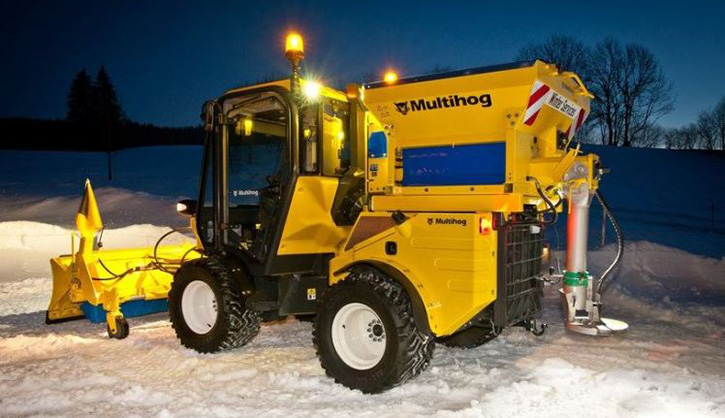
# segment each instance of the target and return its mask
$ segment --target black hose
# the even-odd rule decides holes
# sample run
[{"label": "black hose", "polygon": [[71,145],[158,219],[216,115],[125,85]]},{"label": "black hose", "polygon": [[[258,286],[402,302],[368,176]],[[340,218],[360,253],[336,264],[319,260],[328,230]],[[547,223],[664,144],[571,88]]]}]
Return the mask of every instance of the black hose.
[{"label": "black hose", "polygon": [[100,264],[112,277],[106,278],[93,278],[93,280],[100,281],[119,279],[128,274],[128,271],[125,272],[121,274],[117,274],[110,270],[103,262],[100,258],[98,260]]},{"label": "black hose", "polygon": [[605,290],[604,285],[606,280],[615,267],[620,261],[623,253],[624,245],[624,238],[620,227],[612,211],[600,191],[596,189],[595,194],[604,211],[611,223],[615,232],[617,244],[617,253],[614,260],[606,270],[605,270],[600,279],[597,288],[597,300],[601,300],[601,297]]},{"label": "black hose", "polygon": [[[103,278],[91,278],[95,281],[107,281],[120,279],[129,274],[138,271],[152,270],[153,266],[169,274],[175,273],[165,268],[157,256],[158,248],[163,240],[168,236],[176,232],[179,232],[183,230],[190,230],[190,227],[180,227],[171,230],[160,237],[155,244],[153,252],[153,262],[145,266],[139,266],[131,268],[119,274],[115,273],[106,266],[102,259],[98,258],[98,261],[105,271],[111,275],[111,277]],[[98,245],[100,249],[103,245],[102,242],[102,238],[105,228],[103,228],[99,234]],[[182,265],[188,254],[197,249],[196,248],[192,248],[183,254],[181,261]]]},{"label": "black hose", "polygon": [[201,249],[200,251],[199,249],[195,247],[190,249],[184,253],[181,259],[180,264],[184,264],[186,258],[190,253],[195,251],[201,253]]},{"label": "black hose", "polygon": [[555,224],[558,218],[558,214],[556,208],[556,207],[544,193],[538,180],[534,177],[529,176],[527,179],[534,182],[537,191],[540,197],[542,198],[549,208],[548,210],[542,213],[550,211],[554,214],[553,219],[547,221],[545,219],[541,222],[546,225]]},{"label": "black hose", "polygon": [[[105,281],[121,279],[126,275],[136,270],[138,268],[132,268],[127,270],[120,274],[116,274],[106,266],[102,259],[99,258],[98,261],[105,271],[111,275],[111,277],[104,278],[92,277],[92,280],[97,281]],[[97,241],[97,245],[98,249],[102,248],[103,244],[102,240],[104,231],[105,231],[105,227],[102,227],[98,236]]]},{"label": "black hose", "polygon": [[138,271],[143,271],[152,269],[153,263],[144,266],[139,266],[131,268],[127,270],[120,274],[117,274],[112,271],[105,265],[103,261],[99,257],[98,262],[112,277],[103,278],[93,277],[92,276],[92,280],[97,281],[105,281],[121,279],[128,274]]},{"label": "black hose", "polygon": [[[169,274],[173,274],[174,272],[167,269],[160,263],[157,254],[158,248],[163,240],[168,236],[174,233],[180,232],[183,230],[190,230],[190,227],[180,227],[171,230],[163,235],[159,238],[154,246],[153,254],[154,264],[161,270]],[[184,259],[188,253],[188,251],[184,256]]]}]

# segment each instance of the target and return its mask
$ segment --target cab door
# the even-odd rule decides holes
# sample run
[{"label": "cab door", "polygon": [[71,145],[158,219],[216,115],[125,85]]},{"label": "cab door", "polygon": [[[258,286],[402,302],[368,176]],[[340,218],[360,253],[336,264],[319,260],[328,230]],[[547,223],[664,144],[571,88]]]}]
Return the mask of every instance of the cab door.
[{"label": "cab door", "polygon": [[291,197],[291,192],[297,173],[297,135],[296,108],[289,99],[287,91],[280,87],[273,86],[224,95],[214,110],[214,137],[207,142],[197,215],[198,234],[207,249],[242,253],[251,262],[265,266],[273,263],[279,238]]},{"label": "cab door", "polygon": [[300,112],[300,174],[296,180],[287,218],[277,252],[278,257],[299,260],[301,269],[304,265],[313,266],[318,258],[333,255],[340,244],[348,235],[350,227],[335,225],[331,212],[341,178],[350,167],[350,105],[346,102],[323,97],[320,101],[302,108]]}]

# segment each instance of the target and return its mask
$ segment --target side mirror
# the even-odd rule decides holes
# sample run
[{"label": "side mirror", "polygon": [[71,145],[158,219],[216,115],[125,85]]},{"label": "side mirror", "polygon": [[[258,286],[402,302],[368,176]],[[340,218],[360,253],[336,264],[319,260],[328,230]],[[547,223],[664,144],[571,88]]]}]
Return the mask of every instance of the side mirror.
[{"label": "side mirror", "polygon": [[177,212],[183,216],[188,217],[192,217],[196,214],[197,206],[197,201],[192,199],[185,199],[177,202],[176,208]]}]

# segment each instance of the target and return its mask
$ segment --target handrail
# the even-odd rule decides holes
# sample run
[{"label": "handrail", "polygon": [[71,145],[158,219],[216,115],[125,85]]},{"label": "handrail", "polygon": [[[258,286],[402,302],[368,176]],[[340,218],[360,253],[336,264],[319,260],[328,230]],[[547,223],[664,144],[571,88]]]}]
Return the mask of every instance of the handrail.
[{"label": "handrail", "polygon": [[590,99],[594,99],[595,97],[592,93],[588,91],[580,77],[575,73],[573,72],[562,72],[561,75],[565,77],[568,77],[575,80],[579,86],[580,88],[579,92],[577,92],[577,94],[586,96],[590,98]]}]

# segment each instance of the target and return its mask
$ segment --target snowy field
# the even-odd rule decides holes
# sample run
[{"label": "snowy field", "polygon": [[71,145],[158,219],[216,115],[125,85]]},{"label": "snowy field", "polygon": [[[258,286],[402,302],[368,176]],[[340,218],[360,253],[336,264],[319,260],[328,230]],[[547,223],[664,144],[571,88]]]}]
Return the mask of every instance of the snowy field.
[{"label": "snowy field", "polygon": [[[315,416],[558,417],[569,414],[603,417],[725,417],[725,224],[720,211],[712,222],[711,205],[725,207],[725,189],[711,178],[725,178],[725,158],[717,154],[668,152],[657,150],[596,150],[614,170],[602,187],[629,239],[622,266],[616,271],[613,287],[605,296],[605,315],[629,322],[630,330],[623,336],[597,339],[565,333],[555,287],[547,287],[543,320],[550,325],[544,337],[536,337],[518,328],[510,329],[492,342],[474,350],[459,350],[438,346],[431,367],[412,382],[380,395],[368,396],[335,384],[320,368],[311,343],[311,324],[293,319],[264,325],[258,338],[242,349],[204,356],[179,345],[164,313],[131,320],[131,335],[123,341],[109,341],[104,326],[78,321],[46,327],[44,319],[51,286],[48,257],[70,251],[70,228],[84,177],[90,177],[96,187],[102,214],[109,228],[103,241],[110,247],[148,245],[170,227],[184,224],[172,209],[178,197],[195,195],[199,149],[192,147],[124,151],[114,158],[118,168],[113,183],[104,180],[105,158],[97,154],[0,152],[0,249],[4,253],[0,274],[0,416],[152,416],[165,417],[232,416]],[[614,254],[613,246],[598,247],[597,210],[593,215],[590,272],[600,273]],[[558,231],[563,240],[564,221]]]}]

